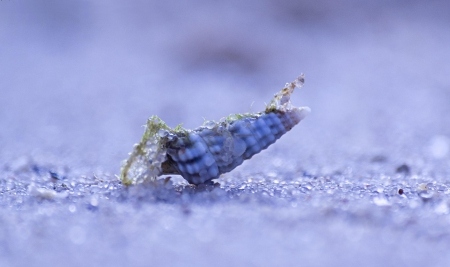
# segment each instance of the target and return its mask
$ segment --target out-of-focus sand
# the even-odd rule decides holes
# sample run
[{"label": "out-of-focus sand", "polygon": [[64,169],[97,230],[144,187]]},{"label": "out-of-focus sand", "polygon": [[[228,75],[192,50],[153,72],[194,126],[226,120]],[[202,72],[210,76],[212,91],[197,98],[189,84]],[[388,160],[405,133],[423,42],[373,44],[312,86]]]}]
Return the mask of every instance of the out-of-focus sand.
[{"label": "out-of-focus sand", "polygon": [[[39,266],[60,261],[68,266],[89,265],[141,266],[156,265],[235,265],[248,266],[281,265],[336,266],[391,266],[400,264],[446,266],[449,244],[450,128],[450,4],[446,1],[243,1],[212,2],[208,1],[115,1],[101,1],[11,0],[0,3],[0,266]],[[175,184],[157,193],[146,187],[125,189],[113,178],[143,131],[142,126],[150,115],[158,115],[173,127],[183,121],[185,128],[198,127],[206,119],[218,119],[231,113],[262,110],[274,93],[301,73],[306,73],[305,87],[293,95],[294,105],[311,107],[313,113],[270,148],[219,180],[221,188],[193,191],[179,178],[174,178]],[[61,180],[50,179],[49,171],[57,173]],[[407,194],[399,195],[398,188],[409,190]],[[418,190],[424,183],[428,190]],[[398,168],[405,163],[409,170]]]}]

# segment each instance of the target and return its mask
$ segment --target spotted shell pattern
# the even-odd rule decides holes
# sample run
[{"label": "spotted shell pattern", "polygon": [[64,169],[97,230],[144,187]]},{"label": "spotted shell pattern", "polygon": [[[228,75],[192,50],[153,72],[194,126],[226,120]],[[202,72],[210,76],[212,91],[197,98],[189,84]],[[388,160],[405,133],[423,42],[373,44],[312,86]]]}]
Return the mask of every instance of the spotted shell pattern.
[{"label": "spotted shell pattern", "polygon": [[154,180],[158,176],[165,174],[179,174],[190,183],[195,184],[203,183],[219,177],[223,173],[229,172],[241,164],[245,160],[250,158],[273,143],[302,120],[311,110],[307,107],[293,107],[290,102],[290,96],[296,87],[301,88],[305,77],[301,75],[291,83],[287,84],[281,91],[277,93],[263,112],[252,114],[235,115],[229,118],[222,120],[218,123],[212,122],[193,130],[177,129],[169,129],[162,120],[154,116],[148,120],[146,130],[140,143],[136,145],[128,160],[125,161],[122,168],[121,179],[124,184],[138,183],[149,180]]},{"label": "spotted shell pattern", "polygon": [[242,164],[243,161],[250,158],[273,143],[304,118],[305,113],[298,109],[292,112],[274,112],[262,115],[256,118],[246,118],[232,122],[227,125],[220,125],[211,129],[203,126],[193,131],[187,136],[177,141],[177,146],[167,149],[167,156],[175,163],[174,166],[187,181],[194,184],[199,184],[217,178],[222,174],[230,171]]}]

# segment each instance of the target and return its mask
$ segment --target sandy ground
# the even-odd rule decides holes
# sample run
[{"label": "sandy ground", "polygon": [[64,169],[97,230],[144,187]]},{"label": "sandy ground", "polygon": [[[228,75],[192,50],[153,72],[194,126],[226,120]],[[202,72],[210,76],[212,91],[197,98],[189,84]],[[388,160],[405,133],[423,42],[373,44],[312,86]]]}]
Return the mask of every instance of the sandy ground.
[{"label": "sandy ground", "polygon": [[[450,259],[450,76],[450,4],[446,1],[289,1],[165,1],[100,1],[12,0],[0,3],[0,266],[155,266],[159,265],[180,266],[448,266]],[[172,127],[182,122],[186,128],[196,128],[206,119],[217,120],[231,113],[262,110],[273,94],[301,73],[306,73],[305,87],[293,95],[293,103],[298,106],[309,106],[313,111],[308,117],[271,147],[217,180],[215,185],[191,187],[180,177],[173,177],[167,184],[123,186],[116,178],[123,160],[141,136],[146,119],[157,114]]]}]

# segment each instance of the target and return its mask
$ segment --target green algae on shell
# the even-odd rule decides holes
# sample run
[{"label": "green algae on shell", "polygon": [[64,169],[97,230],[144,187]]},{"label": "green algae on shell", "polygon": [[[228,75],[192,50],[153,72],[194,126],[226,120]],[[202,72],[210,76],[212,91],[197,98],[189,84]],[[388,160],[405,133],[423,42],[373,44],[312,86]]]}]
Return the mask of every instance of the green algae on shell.
[{"label": "green algae on shell", "polygon": [[255,113],[233,114],[217,122],[207,121],[201,126],[193,130],[184,129],[181,124],[172,130],[158,116],[153,116],[148,119],[145,132],[140,142],[136,144],[128,159],[124,161],[120,176],[122,183],[127,185],[156,180],[158,176],[168,174],[179,174],[190,183],[195,184],[205,183],[218,177],[222,174],[232,170],[254,155],[265,149],[302,120],[311,110],[307,107],[292,107],[290,97],[295,88],[301,88],[304,81],[304,74],[287,84],[281,91],[277,93],[262,112]]}]

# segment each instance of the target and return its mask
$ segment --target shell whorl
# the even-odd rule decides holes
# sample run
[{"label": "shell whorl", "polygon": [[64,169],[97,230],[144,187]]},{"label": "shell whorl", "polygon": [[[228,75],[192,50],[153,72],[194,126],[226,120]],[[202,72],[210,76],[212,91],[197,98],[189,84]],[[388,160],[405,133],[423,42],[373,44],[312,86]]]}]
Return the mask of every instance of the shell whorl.
[{"label": "shell whorl", "polygon": [[140,144],[136,145],[134,150],[123,166],[121,177],[123,182],[127,184],[153,179],[160,175],[167,174],[179,174],[190,183],[199,184],[217,178],[222,174],[232,170],[254,155],[265,149],[302,120],[310,110],[306,107],[297,108],[291,106],[290,97],[296,87],[301,87],[303,83],[303,75],[285,86],[272,100],[264,112],[234,116],[217,123],[209,122],[205,125],[193,130],[185,130],[169,129],[158,117],[152,117],[147,124],[147,129]]}]

